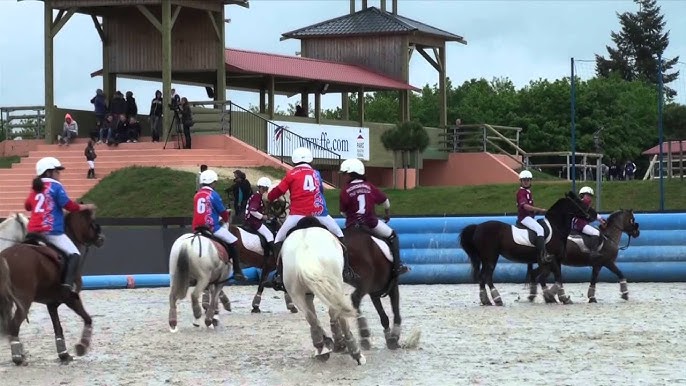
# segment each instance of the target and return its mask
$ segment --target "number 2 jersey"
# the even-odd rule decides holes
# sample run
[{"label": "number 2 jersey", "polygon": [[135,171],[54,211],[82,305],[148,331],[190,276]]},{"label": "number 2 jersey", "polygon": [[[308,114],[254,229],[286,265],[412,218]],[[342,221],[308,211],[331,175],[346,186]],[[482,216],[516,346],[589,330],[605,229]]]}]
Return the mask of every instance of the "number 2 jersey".
[{"label": "number 2 jersey", "polygon": [[194,212],[192,224],[193,231],[200,227],[206,227],[214,232],[221,228],[220,218],[228,223],[229,219],[229,211],[226,209],[220,196],[215,190],[208,186],[204,186],[197,191],[194,197]]},{"label": "number 2 jersey", "polygon": [[289,171],[276,187],[269,192],[268,197],[268,201],[273,201],[289,191],[290,193],[290,215],[315,216],[326,216],[329,214],[323,192],[323,184],[321,176],[319,172],[308,165],[299,165]]},{"label": "number 2 jersey", "polygon": [[37,192],[32,190],[25,202],[25,210],[32,212],[27,227],[27,232],[46,233],[52,235],[59,235],[64,234],[64,216],[63,209],[70,211],[78,211],[80,207],[70,199],[62,185],[59,181],[49,178],[42,178],[44,186],[42,192]]},{"label": "number 2 jersey", "polygon": [[363,224],[371,228],[375,228],[379,221],[376,215],[375,206],[387,202],[387,196],[375,186],[369,182],[357,179],[350,182],[341,190],[340,197],[340,211],[346,218],[345,226],[347,227],[353,224],[358,223]]}]

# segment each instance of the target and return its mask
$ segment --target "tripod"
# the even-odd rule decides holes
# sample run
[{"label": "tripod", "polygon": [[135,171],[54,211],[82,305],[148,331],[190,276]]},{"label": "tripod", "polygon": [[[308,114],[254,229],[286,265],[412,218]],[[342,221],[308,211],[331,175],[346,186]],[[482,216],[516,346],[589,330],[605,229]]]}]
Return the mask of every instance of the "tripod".
[{"label": "tripod", "polygon": [[179,111],[173,110],[174,115],[171,123],[168,129],[168,131],[163,148],[166,149],[167,143],[169,138],[172,134],[172,129],[176,128],[176,137],[177,149],[183,149],[185,146],[183,134],[182,129],[181,119],[179,116]]}]

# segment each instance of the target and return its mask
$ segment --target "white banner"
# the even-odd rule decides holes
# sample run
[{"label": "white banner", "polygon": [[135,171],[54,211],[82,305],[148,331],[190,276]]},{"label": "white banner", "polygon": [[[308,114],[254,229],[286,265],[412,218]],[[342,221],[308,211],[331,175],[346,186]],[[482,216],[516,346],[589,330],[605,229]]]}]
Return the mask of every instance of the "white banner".
[{"label": "white banner", "polygon": [[[298,147],[307,147],[312,150],[314,158],[336,158],[331,152],[340,155],[342,159],[355,158],[368,161],[370,156],[369,139],[369,128],[346,126],[336,126],[296,122],[272,121],[280,127],[271,126],[267,141],[268,154],[276,156],[290,156],[293,150]],[[330,152],[321,150],[318,146],[328,149]],[[294,134],[303,138],[298,138]],[[281,154],[282,149],[285,154]]]}]

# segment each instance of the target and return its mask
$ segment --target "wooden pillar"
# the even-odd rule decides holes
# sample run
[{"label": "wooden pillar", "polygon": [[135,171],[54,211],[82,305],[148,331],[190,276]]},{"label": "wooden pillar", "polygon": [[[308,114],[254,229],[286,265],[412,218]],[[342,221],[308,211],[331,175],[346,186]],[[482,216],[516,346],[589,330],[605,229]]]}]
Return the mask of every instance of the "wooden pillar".
[{"label": "wooden pillar", "polygon": [[[402,78],[405,82],[409,82],[409,68],[411,56],[410,47],[410,42],[409,37],[404,37],[403,40],[403,50],[402,48],[403,60]],[[399,115],[401,123],[409,120],[409,94],[407,90],[399,90],[399,104],[400,113]],[[393,4],[395,5],[395,1]]]},{"label": "wooden pillar", "polygon": [[349,95],[346,91],[341,94],[342,101],[341,99],[341,106],[342,114],[341,119],[344,120],[349,120]]},{"label": "wooden pillar", "polygon": [[363,128],[365,121],[365,103],[364,92],[364,88],[361,88],[358,92],[358,118],[359,126]]},{"label": "wooden pillar", "polygon": [[439,49],[439,58],[437,58],[439,61],[439,102],[440,106],[439,125],[440,128],[444,128],[447,127],[447,101],[446,78],[446,53],[445,42]]},{"label": "wooden pillar", "polygon": [[171,37],[172,31],[172,25],[171,20],[172,16],[171,11],[171,0],[162,0],[161,24],[162,46],[162,75],[163,91],[162,89],[164,103],[163,104],[163,130],[167,130],[170,126],[172,121],[172,113],[168,106],[171,101],[172,65],[172,41]]},{"label": "wooden pillar", "polygon": [[314,112],[315,116],[315,120],[317,124],[321,123],[321,92],[317,91],[316,93],[315,91],[315,108],[314,106],[315,111]]},{"label": "wooden pillar", "polygon": [[380,10],[383,12],[387,11],[386,10],[386,0],[381,0],[380,3]]},{"label": "wooden pillar", "polygon": [[309,92],[305,89],[301,94],[301,105],[304,111],[307,115],[308,118],[309,116]]},{"label": "wooden pillar", "polygon": [[263,114],[266,112],[266,88],[261,86],[260,91],[259,111],[262,115]]},{"label": "wooden pillar", "polygon": [[45,0],[44,5],[44,46],[45,90],[45,140],[49,145],[55,141],[54,125],[53,120],[56,122],[54,103],[54,73],[53,42],[52,25],[53,27],[53,10],[49,2]]},{"label": "wooden pillar", "polygon": [[368,1],[366,0],[362,0],[362,7],[361,9],[363,10],[368,8]]},{"label": "wooden pillar", "polygon": [[352,14],[356,12],[356,0],[350,0],[350,14]]},{"label": "wooden pillar", "polygon": [[217,78],[215,90],[215,100],[220,101],[226,101],[226,72],[225,49],[225,13],[223,5],[220,12],[213,12],[216,25],[219,32],[218,35],[218,45],[217,74]]},{"label": "wooden pillar", "polygon": [[392,13],[393,15],[397,15],[398,11],[398,0],[391,0],[392,4]]},{"label": "wooden pillar", "polygon": [[275,77],[273,76],[269,76],[268,79],[268,115],[270,120],[274,119],[275,108],[274,104],[275,90]]}]

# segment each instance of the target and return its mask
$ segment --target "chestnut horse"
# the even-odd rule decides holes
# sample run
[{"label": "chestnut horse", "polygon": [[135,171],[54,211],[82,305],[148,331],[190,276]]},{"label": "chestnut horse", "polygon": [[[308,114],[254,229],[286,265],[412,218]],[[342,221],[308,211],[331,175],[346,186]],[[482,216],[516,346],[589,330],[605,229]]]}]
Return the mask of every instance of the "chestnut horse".
[{"label": "chestnut horse", "polygon": [[[374,237],[363,227],[354,225],[347,227],[343,230],[351,268],[359,275],[359,279],[354,283],[350,283],[355,289],[351,296],[352,303],[357,312],[357,320],[360,337],[360,343],[363,349],[367,350],[371,349],[370,338],[370,332],[367,322],[360,309],[361,299],[368,294],[378,314],[383,327],[387,347],[392,350],[399,348],[399,342],[401,331],[400,301],[398,279],[391,276],[392,266],[392,255],[389,246],[381,239]],[[393,329],[389,325],[389,319],[381,302],[381,297],[389,296],[393,313]],[[336,351],[344,349],[344,342],[335,342],[334,347]]]},{"label": "chestnut horse", "polygon": [[[520,225],[516,226],[493,220],[478,224],[472,224],[464,228],[460,235],[460,244],[469,257],[472,267],[472,273],[474,280],[479,281],[480,291],[480,298],[482,305],[492,305],[485,287],[487,283],[491,291],[491,296],[494,304],[502,307],[503,303],[498,291],[493,284],[493,273],[500,255],[514,262],[526,264],[538,260],[538,253],[532,241],[536,237],[535,233]],[[538,221],[545,231],[546,243],[546,252],[553,256],[552,262],[543,265],[537,280],[543,285],[551,268],[555,277],[553,288],[544,290],[544,299],[555,301],[554,297],[557,293],[560,300],[566,304],[571,303],[569,296],[565,294],[562,281],[561,268],[559,261],[565,254],[567,238],[571,230],[571,222],[574,217],[579,217],[591,221],[596,219],[597,215],[594,209],[586,206],[574,192],[569,191],[565,197],[557,200],[547,212],[544,219]]]},{"label": "chestnut horse", "polygon": [[[632,237],[636,238],[640,236],[639,223],[635,219],[632,209],[616,211],[609,216],[606,225],[600,228],[601,240],[600,244],[596,244],[603,257],[596,259],[590,259],[590,250],[587,243],[591,237],[574,232],[568,237],[566,254],[561,261],[563,265],[579,267],[592,267],[591,281],[588,290],[589,303],[596,303],[595,288],[600,270],[605,267],[615,274],[619,278],[621,298],[625,300],[629,299],[627,283],[625,276],[615,263],[620,249],[626,249]],[[537,293],[537,286],[533,279],[539,273],[539,268],[533,269],[533,263],[529,263],[527,273],[530,284],[530,290],[529,301],[533,301]],[[622,233],[626,233],[629,239],[626,247],[620,248],[619,244]],[[545,283],[541,288],[546,289]]]},{"label": "chestnut horse", "polygon": [[[19,336],[20,326],[27,317],[31,304],[35,302],[46,305],[53,325],[58,356],[62,362],[69,362],[72,358],[66,348],[63,332],[58,313],[58,306],[64,303],[84,320],[84,327],[81,338],[75,348],[77,356],[84,356],[89,347],[92,333],[92,319],[85,310],[79,295],[82,285],[81,272],[85,259],[83,255],[75,279],[76,293],[64,294],[61,287],[61,280],[63,273],[63,257],[46,243],[45,245],[42,236],[29,233],[25,242],[11,246],[0,253],[0,334],[9,336],[13,363],[17,365],[25,364],[26,358]],[[93,211],[85,210],[68,214],[65,218],[65,233],[81,251],[90,246],[101,247],[105,241],[100,227],[95,221]]]}]

